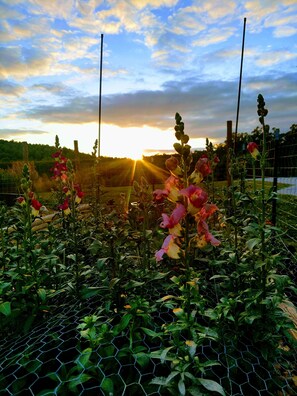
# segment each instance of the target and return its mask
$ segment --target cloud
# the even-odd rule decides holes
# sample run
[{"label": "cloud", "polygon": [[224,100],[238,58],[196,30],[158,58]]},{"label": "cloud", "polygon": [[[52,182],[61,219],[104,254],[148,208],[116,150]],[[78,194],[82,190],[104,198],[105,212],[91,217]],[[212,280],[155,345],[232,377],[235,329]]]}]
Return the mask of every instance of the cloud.
[{"label": "cloud", "polygon": [[[142,90],[132,93],[108,95],[102,98],[102,123],[111,124],[124,128],[131,127],[151,126],[166,130],[173,127],[175,112],[179,112],[183,117],[188,129],[193,137],[206,137],[223,139],[225,135],[225,125],[227,120],[235,118],[237,102],[237,95],[238,85],[236,81],[216,81],[202,82],[192,77],[180,82],[173,81],[165,83],[161,90],[151,91]],[[246,120],[244,126],[240,125],[245,131],[251,131],[258,123],[258,117],[256,113],[257,96],[260,92],[264,95],[270,114],[271,123],[278,122],[277,126],[285,129],[295,122],[297,94],[293,88],[296,83],[296,77],[294,73],[280,78],[273,76],[266,78],[248,79],[242,95],[240,118]],[[78,123],[98,122],[98,98],[95,96],[70,98],[65,100],[63,105],[49,106],[35,106],[27,116],[48,123]],[[278,88],[281,84],[284,92],[280,95]],[[271,81],[270,86],[266,81]]]},{"label": "cloud", "polygon": [[0,47],[0,77],[5,78],[26,78],[30,76],[34,76],[44,74],[49,74],[50,70],[51,60],[50,56],[47,56],[42,50],[34,48],[29,48],[17,46],[9,46],[7,47]]},{"label": "cloud", "polygon": [[273,66],[278,64],[284,62],[291,60],[297,57],[297,53],[295,51],[295,53],[287,51],[270,51],[258,56],[258,57],[255,61],[256,64],[262,67]]},{"label": "cloud", "polygon": [[216,28],[210,29],[206,32],[202,33],[198,39],[193,41],[192,45],[196,46],[205,47],[213,44],[217,44],[223,42],[227,40],[235,33],[236,29],[231,27],[227,27],[225,28]]},{"label": "cloud", "polygon": [[6,96],[20,96],[25,92],[25,88],[21,85],[15,83],[8,80],[0,80],[0,91],[1,95]]},{"label": "cloud", "polygon": [[21,137],[25,137],[32,134],[35,135],[43,135],[48,134],[50,133],[43,130],[29,129],[0,129],[0,134],[1,138],[6,140],[17,139],[15,138],[20,139]]},{"label": "cloud", "polygon": [[282,27],[277,26],[274,32],[274,36],[277,38],[283,37],[287,37],[291,36],[296,35],[297,31],[297,30],[295,27],[291,26],[280,26]]}]

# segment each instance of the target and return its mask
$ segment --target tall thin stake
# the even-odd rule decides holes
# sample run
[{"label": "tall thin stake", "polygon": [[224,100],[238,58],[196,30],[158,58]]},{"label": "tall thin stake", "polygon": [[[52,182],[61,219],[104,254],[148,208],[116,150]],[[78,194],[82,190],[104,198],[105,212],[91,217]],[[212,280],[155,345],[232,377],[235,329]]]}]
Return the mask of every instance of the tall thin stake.
[{"label": "tall thin stake", "polygon": [[242,74],[243,64],[244,50],[245,34],[246,22],[246,18],[244,18],[243,36],[242,41],[241,61],[240,70],[239,86],[238,91],[237,113],[236,116],[235,135],[234,140],[234,152],[236,153],[237,134],[238,130],[238,120],[239,116],[240,100],[241,90]]},{"label": "tall thin stake", "polygon": [[99,89],[99,107],[98,112],[99,116],[98,123],[98,158],[100,158],[101,152],[100,153],[101,145],[101,113],[102,93],[102,69],[103,49],[103,34],[101,34],[101,41],[100,60],[100,70]]}]

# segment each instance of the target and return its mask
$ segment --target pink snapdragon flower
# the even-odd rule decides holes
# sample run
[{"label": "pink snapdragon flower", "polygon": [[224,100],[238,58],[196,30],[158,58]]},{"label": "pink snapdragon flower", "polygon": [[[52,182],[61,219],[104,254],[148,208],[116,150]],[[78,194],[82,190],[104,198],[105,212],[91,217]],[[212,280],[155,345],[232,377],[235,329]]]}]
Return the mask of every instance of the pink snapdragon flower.
[{"label": "pink snapdragon flower", "polygon": [[177,237],[175,235],[169,234],[165,239],[162,246],[160,250],[156,252],[155,257],[158,262],[162,260],[163,256],[165,253],[171,258],[175,259],[179,258],[180,247],[175,243],[175,241]]},{"label": "pink snapdragon flower", "polygon": [[181,187],[179,178],[173,175],[171,175],[165,182],[165,189],[169,192],[167,197],[170,201],[175,202],[176,202],[179,200],[180,196],[180,189]]},{"label": "pink snapdragon flower", "polygon": [[197,225],[198,239],[203,240],[207,243],[209,243],[214,246],[219,246],[221,242],[217,239],[209,232],[209,228],[207,223],[203,220],[200,220]]},{"label": "pink snapdragon flower", "polygon": [[177,235],[175,236],[180,236],[182,228],[180,223],[179,223],[181,219],[185,216],[186,212],[185,208],[182,204],[178,203],[176,207],[173,211],[170,217],[169,215],[163,213],[162,216],[163,220],[160,225],[161,228],[168,228],[170,234]]},{"label": "pink snapdragon flower", "polygon": [[153,191],[153,197],[154,201],[159,202],[163,202],[165,198],[167,198],[169,194],[169,190],[165,189],[155,189],[157,190]]},{"label": "pink snapdragon flower", "polygon": [[211,162],[206,154],[203,154],[196,163],[195,168],[196,171],[201,173],[204,179],[207,176],[212,173],[211,164]]},{"label": "pink snapdragon flower", "polygon": [[247,149],[250,153],[254,159],[258,159],[257,158],[260,154],[258,145],[254,142],[250,142],[249,144],[248,142]]},{"label": "pink snapdragon flower", "polygon": [[197,213],[199,209],[201,209],[203,205],[207,202],[208,197],[206,192],[202,189],[193,185],[191,185],[185,189],[180,190],[180,194],[188,198],[188,207],[187,209],[189,213],[193,214],[193,215]]}]

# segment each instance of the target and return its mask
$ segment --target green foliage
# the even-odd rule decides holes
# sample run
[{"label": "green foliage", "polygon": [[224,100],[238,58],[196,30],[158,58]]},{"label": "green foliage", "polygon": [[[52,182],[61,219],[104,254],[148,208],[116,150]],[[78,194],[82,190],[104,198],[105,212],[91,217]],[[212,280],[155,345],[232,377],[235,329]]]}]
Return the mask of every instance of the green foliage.
[{"label": "green foliage", "polygon": [[[202,183],[208,195],[222,207],[209,219],[209,225],[221,241],[221,246],[197,243],[198,222],[203,211],[201,207],[192,216],[188,213],[180,219],[181,230],[178,243],[181,253],[176,257],[165,256],[163,261],[156,261],[155,253],[160,246],[165,233],[158,227],[172,209],[173,202],[157,202],[152,199],[151,176],[140,167],[130,190],[131,198],[118,193],[114,200],[102,204],[103,189],[100,183],[106,175],[121,184],[120,167],[124,164],[127,169],[133,164],[130,160],[116,161],[113,168],[105,169],[105,158],[99,165],[95,155],[92,156],[93,178],[102,164],[103,171],[95,184],[98,194],[94,200],[90,200],[86,214],[80,212],[81,191],[77,184],[78,175],[73,164],[56,139],[56,161],[63,171],[56,173],[56,184],[53,195],[55,215],[46,228],[35,230],[32,226],[36,220],[44,221],[38,210],[33,210],[37,200],[29,167],[24,165],[20,187],[23,196],[12,209],[0,205],[0,326],[1,336],[29,330],[31,326],[51,313],[60,301],[67,306],[75,301],[83,307],[85,302],[91,300],[97,304],[93,312],[82,318],[77,328],[80,338],[76,343],[77,356],[54,372],[47,373],[54,389],[45,389],[39,394],[79,394],[84,386],[95,383],[103,394],[120,394],[125,391],[137,394],[137,386],[149,394],[196,395],[228,394],[229,380],[237,379],[238,371],[253,359],[242,355],[240,349],[248,339],[250,350],[274,379],[276,362],[281,362],[286,352],[282,345],[293,351],[293,340],[288,330],[293,329],[293,324],[280,308],[288,290],[294,290],[294,286],[288,276],[282,274],[285,257],[284,251],[279,241],[283,231],[269,222],[269,204],[273,197],[262,180],[249,188],[245,180],[244,162],[235,160],[232,164],[232,175],[240,175],[240,182],[232,185],[219,202],[213,173]],[[181,116],[176,113],[176,157],[182,160],[170,173],[176,172],[186,187],[189,180],[202,178],[196,168],[201,153],[191,153]],[[258,102],[262,129],[256,135],[269,140],[270,133],[264,122],[266,115],[264,98],[260,96]],[[207,141],[207,172],[213,166],[219,167],[216,157],[218,150]],[[16,356],[26,370],[31,373],[39,370],[39,361]],[[261,156],[257,160],[262,173],[265,166],[265,141],[261,146]],[[15,385],[15,394],[26,387],[25,380]],[[175,204],[184,204],[188,210],[189,201],[179,196]],[[214,350],[213,357],[208,357],[203,352],[209,345]],[[273,385],[276,393],[283,378],[279,375]],[[205,223],[198,223],[208,237],[212,238]],[[226,359],[226,367],[215,359],[219,356]],[[170,157],[160,156],[164,167],[165,160],[176,161]],[[145,373],[136,384],[135,373]],[[131,182],[132,167],[125,177]],[[238,366],[229,370],[231,360]],[[225,381],[219,381],[221,372],[224,377]]]}]

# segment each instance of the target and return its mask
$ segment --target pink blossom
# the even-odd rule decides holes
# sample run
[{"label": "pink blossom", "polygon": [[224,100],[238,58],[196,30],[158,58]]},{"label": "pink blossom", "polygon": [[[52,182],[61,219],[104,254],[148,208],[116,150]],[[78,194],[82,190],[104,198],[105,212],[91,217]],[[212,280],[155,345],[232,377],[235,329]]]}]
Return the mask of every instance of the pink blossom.
[{"label": "pink blossom", "polygon": [[188,212],[192,214],[196,214],[198,210],[202,208],[202,207],[207,201],[208,197],[206,192],[202,189],[193,185],[191,185],[188,187],[180,191],[180,194],[186,196],[188,199]]},{"label": "pink blossom", "polygon": [[195,166],[195,171],[201,173],[201,174],[203,177],[204,178],[208,176],[208,175],[212,173],[211,164],[211,163],[207,155],[205,154],[200,157]]},{"label": "pink blossom", "polygon": [[207,224],[204,220],[200,220],[197,225],[198,236],[199,235],[204,236],[206,242],[212,243],[210,244],[214,246],[219,246],[221,242],[214,237],[209,231],[209,228]]},{"label": "pink blossom", "polygon": [[157,261],[161,261],[165,253],[171,258],[175,259],[179,258],[180,247],[175,243],[176,236],[171,234],[169,234],[165,239],[163,243],[162,248],[158,251],[156,252],[155,257]]},{"label": "pink blossom", "polygon": [[167,228],[169,229],[169,233],[172,234],[179,236],[181,235],[181,230],[182,228],[180,223],[179,223],[181,219],[185,216],[186,212],[185,208],[182,204],[178,203],[176,207],[173,211],[170,217],[166,214],[162,213],[163,220],[164,221],[160,224],[161,228]]},{"label": "pink blossom", "polygon": [[166,197],[167,199],[169,192],[167,189],[155,189],[157,190],[153,191],[153,197],[155,201],[159,202],[163,202]]},{"label": "pink blossom", "polygon": [[169,192],[167,197],[170,201],[175,202],[176,202],[179,200],[180,194],[180,187],[181,187],[179,178],[173,175],[171,175],[165,182],[165,189]]}]

